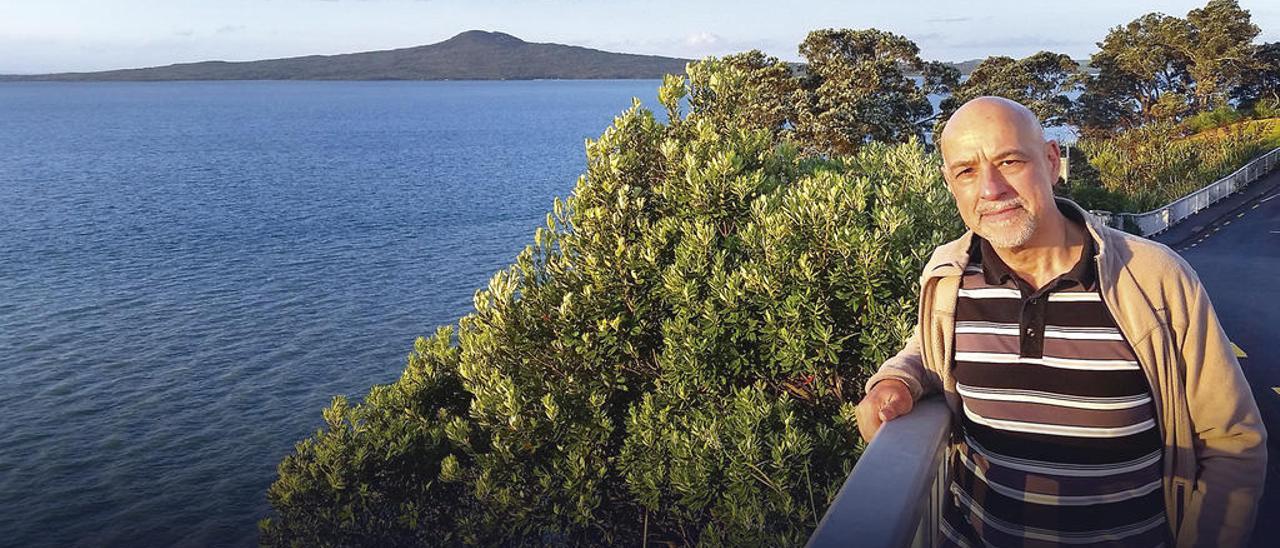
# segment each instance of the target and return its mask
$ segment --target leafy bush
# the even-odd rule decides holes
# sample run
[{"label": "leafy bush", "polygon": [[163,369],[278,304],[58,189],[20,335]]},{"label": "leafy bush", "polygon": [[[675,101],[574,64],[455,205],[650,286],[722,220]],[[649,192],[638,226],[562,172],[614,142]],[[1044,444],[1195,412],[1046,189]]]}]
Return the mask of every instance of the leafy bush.
[{"label": "leafy bush", "polygon": [[1059,189],[1058,194],[1071,199],[1083,207],[1090,210],[1098,210],[1110,212],[1130,212],[1135,209],[1128,197],[1120,193],[1102,187],[1089,184],[1082,184],[1078,179],[1064,188]]},{"label": "leafy bush", "polygon": [[[261,522],[262,542],[269,545],[541,544],[680,543],[798,545],[805,541],[860,453],[853,412],[864,378],[899,346],[914,322],[917,271],[933,248],[963,230],[932,156],[915,139],[900,145],[866,144],[856,156],[805,156],[791,133],[758,121],[740,69],[727,62],[690,67],[694,82],[668,76],[659,93],[672,121],[664,125],[637,103],[587,146],[588,168],[567,200],[555,200],[553,210],[515,261],[475,294],[475,312],[415,343],[402,378],[352,405],[339,397],[324,413],[326,425],[283,461],[268,496],[276,515]],[[691,113],[680,113],[680,99],[692,93]]]},{"label": "leafy bush", "polygon": [[1280,118],[1280,99],[1267,98],[1258,101],[1253,105],[1252,110],[1253,116],[1260,119]]},{"label": "leafy bush", "polygon": [[1244,114],[1228,105],[1222,105],[1214,109],[1201,112],[1188,118],[1183,122],[1187,129],[1194,133],[1197,133],[1226,126],[1238,122],[1245,118]]}]

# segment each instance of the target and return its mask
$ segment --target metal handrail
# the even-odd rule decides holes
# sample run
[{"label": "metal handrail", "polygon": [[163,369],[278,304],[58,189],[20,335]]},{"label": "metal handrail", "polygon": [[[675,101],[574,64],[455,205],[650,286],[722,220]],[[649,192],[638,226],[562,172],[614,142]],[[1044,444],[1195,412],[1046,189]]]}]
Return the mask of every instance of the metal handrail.
[{"label": "metal handrail", "polygon": [[1160,232],[1212,205],[1218,201],[1242,189],[1273,170],[1280,162],[1280,148],[1276,148],[1254,159],[1234,172],[1203,188],[1188,194],[1164,206],[1142,213],[1113,213],[1102,211],[1094,211],[1106,220],[1109,225],[1122,229],[1127,220],[1137,227],[1141,236],[1149,236]]},{"label": "metal handrail", "polygon": [[935,396],[916,402],[911,412],[884,424],[858,461],[807,543],[809,548],[843,547],[848,546],[873,547],[933,546],[938,544],[938,524],[945,487],[946,449],[950,435],[951,413],[942,397]]}]

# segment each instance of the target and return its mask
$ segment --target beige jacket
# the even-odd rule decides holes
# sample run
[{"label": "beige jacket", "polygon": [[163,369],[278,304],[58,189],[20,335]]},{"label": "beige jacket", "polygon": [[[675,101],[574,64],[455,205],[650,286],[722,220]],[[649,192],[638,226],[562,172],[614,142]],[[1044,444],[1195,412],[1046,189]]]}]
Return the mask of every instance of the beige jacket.
[{"label": "beige jacket", "polygon": [[[1069,200],[1058,199],[1059,207],[1079,211],[1097,245],[1098,282],[1103,301],[1136,354],[1150,386],[1164,446],[1164,491],[1168,521],[1177,546],[1241,546],[1248,542],[1264,483],[1266,463],[1266,432],[1252,393],[1205,291],[1192,267],[1166,246],[1110,228]],[[951,374],[957,292],[972,237],[971,230],[959,239],[937,248],[923,270],[918,324],[902,351],[884,363],[866,385],[868,389],[881,379],[894,378],[905,382],[914,398],[941,391],[953,413],[960,413],[960,399]]]}]

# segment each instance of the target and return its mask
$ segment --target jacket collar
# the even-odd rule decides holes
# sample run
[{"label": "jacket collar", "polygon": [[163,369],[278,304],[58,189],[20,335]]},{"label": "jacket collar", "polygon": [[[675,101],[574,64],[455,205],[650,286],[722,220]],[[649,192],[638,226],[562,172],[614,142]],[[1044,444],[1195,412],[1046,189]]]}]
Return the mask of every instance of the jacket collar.
[{"label": "jacket collar", "polygon": [[[922,283],[931,278],[960,275],[968,262],[971,248],[975,235],[972,230],[967,230],[962,236],[937,248],[924,268],[921,279]],[[1101,272],[1109,272],[1112,265],[1111,259],[1107,254],[1107,238],[1112,236],[1115,229],[1109,228],[1096,216],[1086,211],[1071,200],[1055,196],[1055,204],[1070,218],[1074,217],[1083,219],[1086,230],[1092,239],[1096,250],[1096,257],[1099,274],[1098,283],[1101,284],[1104,277]]]}]

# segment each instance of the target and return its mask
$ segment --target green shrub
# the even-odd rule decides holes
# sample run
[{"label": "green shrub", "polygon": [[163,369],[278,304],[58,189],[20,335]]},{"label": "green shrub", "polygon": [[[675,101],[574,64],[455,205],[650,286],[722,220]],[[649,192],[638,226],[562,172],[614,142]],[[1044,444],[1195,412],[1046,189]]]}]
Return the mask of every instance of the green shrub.
[{"label": "green shrub", "polygon": [[1127,197],[1119,193],[1098,186],[1076,183],[1059,190],[1059,194],[1071,199],[1084,208],[1090,210],[1099,210],[1111,212],[1126,212],[1134,209]]},{"label": "green shrub", "polygon": [[1255,103],[1252,109],[1252,113],[1255,118],[1262,119],[1280,118],[1280,99],[1266,98]]},{"label": "green shrub", "polygon": [[668,76],[659,94],[672,119],[665,125],[636,104],[587,147],[588,167],[568,199],[558,200],[529,245],[475,297],[475,309],[458,323],[417,342],[402,378],[392,385],[374,387],[358,405],[339,399],[324,413],[327,426],[285,458],[267,496],[276,513],[260,525],[266,545],[549,544],[678,543],[800,545],[809,535],[860,453],[853,409],[868,373],[898,348],[914,322],[917,272],[932,249],[963,230],[932,156],[916,141],[893,146],[870,142],[852,157],[806,157],[788,132],[738,120],[753,93],[741,93],[742,73],[728,62],[694,68],[698,98],[686,116],[678,102],[691,92],[689,81]]},{"label": "green shrub", "polygon": [[1197,133],[1230,125],[1240,121],[1245,118],[1245,114],[1227,105],[1222,105],[1214,109],[1201,112],[1184,120],[1185,127],[1192,133]]},{"label": "green shrub", "polygon": [[1153,123],[1126,131],[1107,139],[1082,139],[1076,144],[1096,172],[1096,181],[1082,181],[1081,186],[1095,186],[1107,192],[1074,190],[1073,194],[1106,201],[1109,207],[1126,207],[1116,211],[1143,212],[1162,206],[1218,180],[1267,150],[1268,144],[1262,127],[1240,124],[1187,137],[1180,126],[1169,123]]}]

